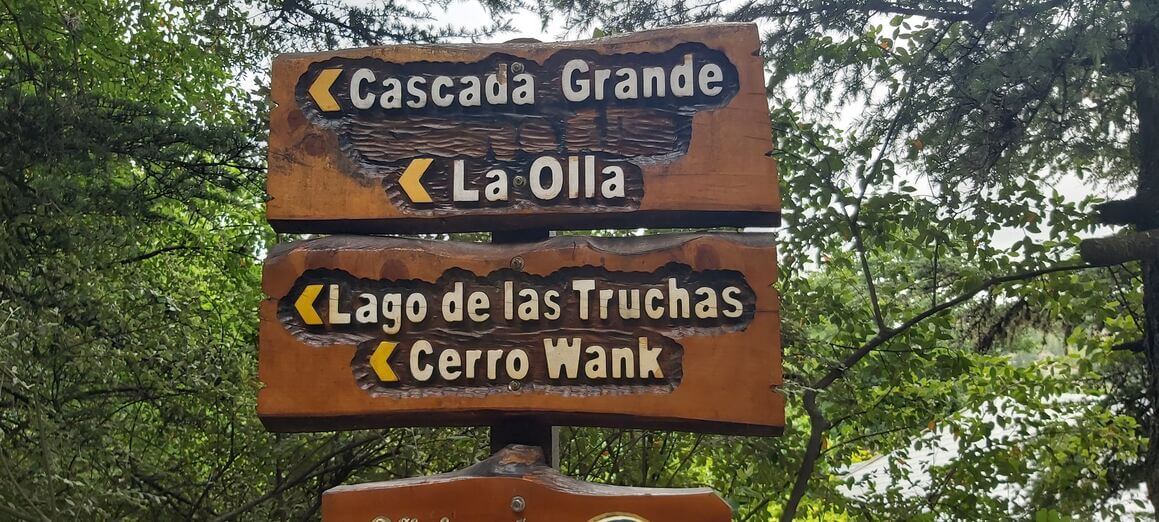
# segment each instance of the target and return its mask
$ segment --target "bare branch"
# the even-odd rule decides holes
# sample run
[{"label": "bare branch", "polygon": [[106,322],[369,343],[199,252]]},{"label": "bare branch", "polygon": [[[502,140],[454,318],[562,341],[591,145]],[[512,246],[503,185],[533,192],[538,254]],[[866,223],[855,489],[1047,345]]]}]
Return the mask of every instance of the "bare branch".
[{"label": "bare branch", "polygon": [[1083,260],[1093,265],[1104,266],[1110,266],[1138,260],[1159,260],[1159,229],[1110,237],[1089,239],[1083,240],[1080,244],[1080,253]]},{"label": "bare branch", "polygon": [[850,368],[875,349],[928,319],[954,307],[991,288],[1005,283],[1028,280],[1054,273],[1090,269],[1096,266],[1083,264],[1069,264],[1028,271],[989,279],[970,289],[952,299],[945,301],[918,314],[896,327],[881,332],[843,360],[839,366],[832,367],[829,372],[815,383],[812,388],[818,390],[825,389],[842,376]]}]

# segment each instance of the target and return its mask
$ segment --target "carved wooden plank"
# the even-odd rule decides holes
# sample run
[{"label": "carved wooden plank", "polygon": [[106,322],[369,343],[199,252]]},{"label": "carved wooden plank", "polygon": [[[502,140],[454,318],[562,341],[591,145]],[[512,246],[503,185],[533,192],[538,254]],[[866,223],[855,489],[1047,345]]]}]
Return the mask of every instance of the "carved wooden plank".
[{"label": "carved wooden plank", "polygon": [[397,233],[503,230],[776,225],[779,219],[779,199],[759,45],[758,29],[752,24],[716,24],[664,29],[594,40],[543,44],[409,45],[278,56],[273,71],[267,215],[275,229],[286,232]]},{"label": "carved wooden plank", "polygon": [[555,424],[670,428],[724,433],[779,434],[784,424],[783,397],[774,390],[781,382],[778,298],[775,289],[775,252],[770,234],[674,234],[631,238],[556,237],[540,243],[509,245],[442,242],[395,238],[335,236],[278,246],[267,257],[263,281],[267,299],[261,304],[259,416],[271,430],[294,431],[420,425],[489,425],[505,416],[536,414]]},{"label": "carved wooden plank", "polygon": [[538,448],[514,445],[506,448],[485,461],[454,473],[410,479],[336,487],[326,491],[322,498],[322,519],[326,522],[501,522],[520,521],[599,522],[726,522],[731,521],[731,509],[719,496],[707,488],[685,489],[619,487],[579,481],[565,476],[545,465]]}]

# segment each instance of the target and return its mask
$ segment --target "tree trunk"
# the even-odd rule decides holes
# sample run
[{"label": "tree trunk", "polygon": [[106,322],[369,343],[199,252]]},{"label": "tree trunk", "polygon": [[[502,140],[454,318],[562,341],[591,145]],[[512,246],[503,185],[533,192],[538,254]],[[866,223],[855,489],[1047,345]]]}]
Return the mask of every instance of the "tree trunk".
[{"label": "tree trunk", "polygon": [[[1159,230],[1159,18],[1159,0],[1141,0],[1131,3],[1135,21],[1130,51],[1134,67],[1134,93],[1139,121],[1138,143],[1139,167],[1136,202],[1149,207],[1138,213],[1137,231]],[[1149,440],[1145,463],[1146,480],[1153,509],[1159,518],[1159,258],[1143,259],[1144,340],[1142,350],[1146,360],[1147,377],[1146,390],[1149,413]]]},{"label": "tree trunk", "polygon": [[1146,456],[1146,481],[1148,486],[1149,496],[1157,520],[1159,520],[1159,261],[1152,260],[1144,262],[1144,299],[1146,332],[1143,346],[1148,372],[1147,394],[1150,410],[1150,424],[1148,448]]},{"label": "tree trunk", "polygon": [[817,402],[818,390],[810,389],[805,392],[803,399],[803,404],[808,414],[810,422],[810,436],[808,440],[802,462],[798,470],[794,486],[782,510],[780,522],[790,522],[795,519],[801,502],[804,497],[821,453],[825,431],[829,429],[829,423],[822,413]]}]

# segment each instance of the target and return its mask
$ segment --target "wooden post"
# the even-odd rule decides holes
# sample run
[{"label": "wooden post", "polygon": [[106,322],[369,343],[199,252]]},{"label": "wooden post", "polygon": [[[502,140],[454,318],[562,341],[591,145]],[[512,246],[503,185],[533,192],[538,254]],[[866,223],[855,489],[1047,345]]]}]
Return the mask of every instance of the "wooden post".
[{"label": "wooden post", "polygon": [[532,243],[545,240],[552,236],[552,232],[545,230],[516,230],[512,231],[498,231],[492,232],[492,244],[500,244]]},{"label": "wooden post", "polygon": [[546,463],[552,468],[559,469],[559,428],[534,417],[513,417],[491,425],[490,430],[490,449],[492,454],[496,454],[506,447],[514,444],[538,447],[542,451]]},{"label": "wooden post", "polygon": [[[506,447],[514,444],[538,447],[542,450],[546,463],[552,468],[559,469],[559,427],[541,421],[533,417],[513,417],[491,425],[489,434],[490,450],[493,455],[498,453]],[[555,234],[550,230],[517,230],[515,231],[497,231],[492,233],[492,244],[529,243],[543,241]]]}]

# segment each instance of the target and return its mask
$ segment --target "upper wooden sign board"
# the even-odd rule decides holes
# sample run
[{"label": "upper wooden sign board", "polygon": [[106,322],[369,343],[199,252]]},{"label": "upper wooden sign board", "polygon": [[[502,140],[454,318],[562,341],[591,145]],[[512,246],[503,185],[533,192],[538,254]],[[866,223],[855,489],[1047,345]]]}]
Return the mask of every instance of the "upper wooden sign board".
[{"label": "upper wooden sign board", "polygon": [[780,207],[757,26],[750,24],[717,24],[680,27],[578,42],[424,46],[410,45],[279,56],[274,60],[269,161],[267,217],[275,229],[285,232],[403,233],[543,229],[735,226],[777,225]]}]

